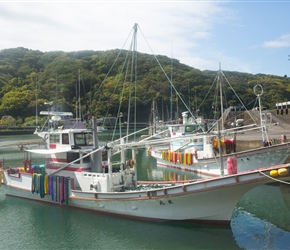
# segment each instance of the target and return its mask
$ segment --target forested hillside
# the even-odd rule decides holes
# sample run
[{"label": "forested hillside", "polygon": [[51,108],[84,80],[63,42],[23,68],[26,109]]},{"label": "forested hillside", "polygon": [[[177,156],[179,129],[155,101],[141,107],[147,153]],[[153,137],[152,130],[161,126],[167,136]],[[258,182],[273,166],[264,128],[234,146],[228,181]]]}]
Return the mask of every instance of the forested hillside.
[{"label": "forested hillside", "polygon": [[[52,109],[59,111],[70,111],[74,113],[78,112],[76,107],[81,107],[83,116],[92,115],[99,117],[110,116],[115,116],[121,103],[121,110],[126,116],[128,100],[125,94],[121,98],[119,93],[128,93],[133,90],[132,95],[135,102],[138,117],[136,121],[148,121],[152,100],[155,99],[163,113],[163,119],[168,119],[169,109],[178,110],[177,116],[181,117],[181,112],[185,110],[181,102],[177,100],[175,90],[171,96],[172,89],[168,80],[171,79],[174,86],[187,105],[195,112],[197,108],[201,114],[208,118],[212,117],[213,98],[208,95],[218,71],[204,71],[181,64],[178,60],[169,58],[165,56],[157,56],[158,63],[153,55],[138,53],[135,59],[137,63],[134,69],[136,74],[130,74],[131,68],[122,63],[132,59],[127,51],[114,50],[108,51],[44,52],[31,50],[23,48],[0,50],[0,116],[12,116],[20,123],[31,122],[37,111],[46,110],[44,103],[50,101],[54,102]],[[290,80],[287,76],[283,77],[262,74],[254,75],[246,73],[224,71],[223,73],[247,108],[252,108],[256,97],[253,92],[253,87],[257,84],[261,84],[264,89],[262,100],[263,105],[268,109],[275,109],[275,103],[290,100]],[[226,86],[225,91],[225,106],[238,105],[238,100]],[[121,80],[122,84],[117,85]]]}]

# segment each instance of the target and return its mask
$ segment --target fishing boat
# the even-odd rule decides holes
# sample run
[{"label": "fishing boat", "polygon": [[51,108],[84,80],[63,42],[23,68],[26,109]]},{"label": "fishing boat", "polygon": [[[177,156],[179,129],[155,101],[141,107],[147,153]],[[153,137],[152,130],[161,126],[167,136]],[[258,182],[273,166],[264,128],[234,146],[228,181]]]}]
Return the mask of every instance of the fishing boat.
[{"label": "fishing boat", "polygon": [[[263,167],[286,163],[289,156],[289,142],[281,142],[273,141],[273,143],[265,147],[261,142],[261,146],[257,148],[251,148],[241,151],[236,151],[232,148],[236,147],[236,141],[231,139],[220,139],[220,147],[218,144],[218,136],[214,134],[198,134],[196,135],[184,135],[180,138],[174,136],[168,140],[161,140],[152,142],[148,142],[148,156],[155,158],[159,166],[178,169],[202,174],[211,176],[215,174],[220,174],[220,170],[224,173],[236,173],[251,170],[253,166]],[[221,147],[220,152],[224,153],[219,154],[218,148]],[[226,147],[231,148],[230,152]],[[219,166],[222,165],[222,170]]]},{"label": "fishing boat", "polygon": [[[261,85],[257,85],[253,88],[259,104],[257,118],[259,123],[255,122],[251,124],[242,125],[244,119],[236,119],[233,127],[227,128],[223,128],[224,120],[224,114],[213,125],[201,117],[196,117],[192,116],[188,118],[189,112],[182,112],[182,124],[173,124],[167,125],[168,130],[160,132],[170,134],[166,138],[150,141],[150,136],[142,141],[148,140],[148,156],[155,158],[159,166],[172,168],[199,173],[212,176],[216,174],[235,173],[251,170],[253,166],[265,167],[268,166],[282,164],[287,160],[290,152],[290,144],[283,137],[280,141],[275,139],[270,139],[268,132],[271,125],[271,119],[266,120],[267,116],[261,112],[261,102],[260,98],[263,93],[263,89]],[[237,151],[238,137],[250,138],[260,134],[260,146],[255,148],[248,147]],[[248,116],[251,117],[253,112],[247,111]],[[230,113],[230,108],[223,113]],[[219,74],[223,74],[220,69]]]},{"label": "fishing boat", "polygon": [[[192,180],[181,183],[177,182],[157,185],[138,185],[135,155],[135,148],[141,146],[140,142],[134,142],[124,143],[125,138],[111,143],[103,147],[99,147],[96,132],[96,125],[93,130],[92,143],[77,143],[80,138],[87,138],[87,131],[80,131],[80,129],[72,129],[68,132],[69,138],[68,144],[62,140],[66,130],[59,129],[47,133],[47,149],[39,149],[29,150],[27,152],[51,155],[44,166],[35,166],[27,159],[24,163],[23,168],[10,168],[4,165],[3,172],[3,178],[7,195],[70,207],[89,210],[106,214],[135,219],[161,221],[175,220],[180,221],[191,221],[229,225],[233,211],[238,201],[246,192],[259,185],[280,181],[290,181],[289,165],[285,164],[247,171],[238,174]],[[125,150],[131,150],[132,159],[125,158]],[[107,172],[102,163],[106,155]],[[118,153],[121,157],[116,161],[111,160]],[[113,172],[113,165],[120,167],[118,172]],[[72,156],[79,155],[77,159],[70,161]],[[88,151],[89,146],[93,147]]]}]

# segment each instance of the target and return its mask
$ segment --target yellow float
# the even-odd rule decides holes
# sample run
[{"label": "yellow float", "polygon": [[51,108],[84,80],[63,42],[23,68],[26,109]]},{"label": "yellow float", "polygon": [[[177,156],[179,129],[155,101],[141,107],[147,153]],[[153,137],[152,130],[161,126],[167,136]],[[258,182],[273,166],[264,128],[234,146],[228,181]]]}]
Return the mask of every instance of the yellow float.
[{"label": "yellow float", "polygon": [[290,173],[289,172],[287,168],[280,168],[278,171],[278,175],[281,176],[286,176]]},{"label": "yellow float", "polygon": [[270,176],[273,177],[278,177],[279,175],[278,171],[276,170],[271,170],[270,172]]}]

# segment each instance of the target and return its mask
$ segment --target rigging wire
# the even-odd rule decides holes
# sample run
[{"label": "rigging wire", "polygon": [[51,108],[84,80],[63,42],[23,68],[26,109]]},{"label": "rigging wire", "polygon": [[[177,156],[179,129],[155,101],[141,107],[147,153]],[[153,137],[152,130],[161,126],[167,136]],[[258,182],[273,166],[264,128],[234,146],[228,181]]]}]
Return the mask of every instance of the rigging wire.
[{"label": "rigging wire", "polygon": [[240,98],[237,94],[236,92],[230,83],[227,79],[222,71],[221,72],[221,73],[228,84],[238,99],[239,101],[245,109],[248,114],[255,123],[255,120],[251,114],[247,109],[246,107]]},{"label": "rigging wire", "polygon": [[120,54],[123,52],[124,48],[127,43],[127,42],[131,35],[133,31],[132,29],[128,36],[123,45],[114,61],[105,77],[101,84],[97,90],[97,93],[103,85],[105,81],[110,74],[116,63],[119,58]]},{"label": "rigging wire", "polygon": [[203,130],[203,128],[200,124],[196,122],[196,118],[195,117],[192,113],[190,109],[189,109],[187,105],[179,93],[176,88],[173,84],[171,80],[168,76],[158,59],[157,57],[150,46],[142,31],[139,26],[138,26],[141,33],[146,43],[154,57],[157,63],[160,67],[166,78],[170,84],[171,86],[174,90],[176,94],[179,98],[183,104],[190,114],[191,116],[199,127]]}]

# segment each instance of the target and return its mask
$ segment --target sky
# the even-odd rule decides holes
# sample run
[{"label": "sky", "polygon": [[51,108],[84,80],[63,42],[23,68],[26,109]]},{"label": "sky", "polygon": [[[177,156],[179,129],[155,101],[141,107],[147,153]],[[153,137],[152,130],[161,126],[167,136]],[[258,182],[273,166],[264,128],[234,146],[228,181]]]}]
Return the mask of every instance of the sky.
[{"label": "sky", "polygon": [[259,1],[251,0],[206,1],[178,0],[174,1],[152,0],[79,1],[4,1],[0,1],[0,50],[19,47],[46,52],[51,51],[69,51],[91,50],[100,51],[120,48],[129,49],[130,37],[134,24],[138,23],[137,40],[137,51],[157,55],[164,55],[178,60],[182,63],[201,70],[219,70],[219,64],[223,71],[235,71],[256,74],[271,74],[279,76],[290,75],[290,0]]}]

